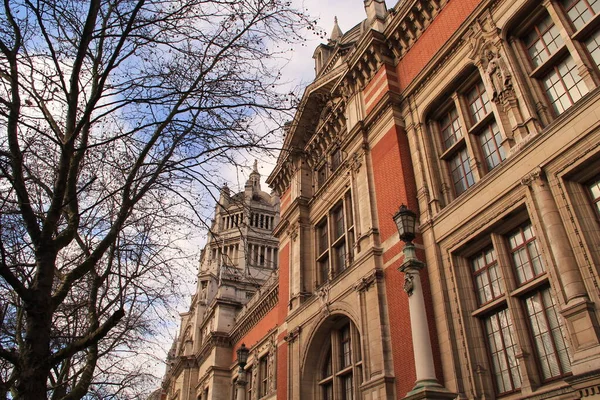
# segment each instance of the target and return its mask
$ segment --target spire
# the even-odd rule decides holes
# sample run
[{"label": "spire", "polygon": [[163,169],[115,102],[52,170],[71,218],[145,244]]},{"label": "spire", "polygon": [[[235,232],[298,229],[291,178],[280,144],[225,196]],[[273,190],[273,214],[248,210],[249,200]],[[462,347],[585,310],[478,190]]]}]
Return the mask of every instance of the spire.
[{"label": "spire", "polygon": [[336,15],[334,18],[334,24],[330,38],[331,41],[336,41],[340,39],[343,35],[343,33],[340,28],[338,24],[338,19]]},{"label": "spire", "polygon": [[260,189],[260,180],[261,176],[259,172],[258,171],[258,167],[257,160],[255,159],[252,172],[250,174],[245,186],[246,188],[250,188],[255,191],[259,191]]}]

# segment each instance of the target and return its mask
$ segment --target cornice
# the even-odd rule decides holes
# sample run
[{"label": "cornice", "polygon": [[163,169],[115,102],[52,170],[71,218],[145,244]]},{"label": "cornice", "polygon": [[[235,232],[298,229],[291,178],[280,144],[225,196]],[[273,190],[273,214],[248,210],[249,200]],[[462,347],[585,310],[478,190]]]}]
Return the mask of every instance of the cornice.
[{"label": "cornice", "polygon": [[[278,304],[279,296],[279,280],[275,278],[269,286],[267,281],[263,287],[266,290],[262,293],[258,292],[254,296],[260,296],[260,300],[251,305],[236,317],[236,323],[230,333],[230,337],[231,343],[236,343],[253,327],[270,311]],[[278,277],[278,273],[273,275]]]}]

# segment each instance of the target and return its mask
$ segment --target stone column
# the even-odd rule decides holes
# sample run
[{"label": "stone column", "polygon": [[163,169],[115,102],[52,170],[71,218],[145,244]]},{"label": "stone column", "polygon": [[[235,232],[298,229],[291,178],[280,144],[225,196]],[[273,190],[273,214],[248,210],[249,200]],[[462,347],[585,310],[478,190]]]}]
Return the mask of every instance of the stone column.
[{"label": "stone column", "polygon": [[417,259],[414,245],[409,241],[403,249],[405,260],[399,268],[405,275],[404,291],[409,295],[409,307],[416,376],[415,386],[405,397],[405,399],[454,399],[457,395],[450,392],[437,381],[435,374],[435,369],[424,298],[420,276],[420,271],[425,265]]},{"label": "stone column", "polygon": [[529,186],[539,219],[547,239],[550,254],[554,262],[549,267],[555,268],[555,274],[560,287],[554,289],[563,293],[565,305],[561,307],[560,312],[565,320],[570,339],[572,355],[572,371],[574,375],[588,371],[590,367],[588,359],[597,356],[600,346],[600,331],[594,305],[590,302],[585,285],[566,230],[551,191],[541,169],[539,167],[522,179],[522,184]]},{"label": "stone column", "polygon": [[548,239],[551,254],[554,260],[554,264],[557,270],[557,275],[565,295],[565,303],[569,304],[573,300],[580,297],[587,297],[587,293],[567,234],[552,194],[540,168],[538,168],[522,179],[522,183],[530,187],[535,204],[539,215],[540,223],[544,228],[545,233]]},{"label": "stone column", "polygon": [[246,379],[246,373],[244,370],[240,369],[238,373],[238,378],[236,382],[236,386],[235,386],[237,391],[236,395],[235,400],[245,400],[246,384],[247,384]]}]

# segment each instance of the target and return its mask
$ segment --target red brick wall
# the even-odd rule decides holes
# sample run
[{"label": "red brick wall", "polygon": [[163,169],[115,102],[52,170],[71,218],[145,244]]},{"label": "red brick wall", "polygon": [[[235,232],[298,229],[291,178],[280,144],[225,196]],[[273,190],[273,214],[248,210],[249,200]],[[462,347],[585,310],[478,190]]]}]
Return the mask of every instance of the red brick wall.
[{"label": "red brick wall", "polygon": [[417,210],[416,190],[408,141],[402,127],[393,126],[373,148],[371,152],[380,233],[382,242],[392,235],[397,235],[397,228],[392,218],[402,204],[406,204],[410,209]]},{"label": "red brick wall", "polygon": [[264,338],[268,331],[278,326],[278,308],[277,306],[267,313],[254,327],[250,329],[248,333],[241,338],[233,347],[232,357],[233,357],[232,361],[235,361],[237,357],[236,352],[243,342],[249,349],[253,346],[259,341]]},{"label": "red brick wall", "polygon": [[389,66],[384,64],[365,88],[364,92],[364,100],[366,107],[367,113],[369,113],[383,96],[383,95],[389,91],[394,91],[398,92],[399,90],[398,78],[393,66]]},{"label": "red brick wall", "polygon": [[[401,203],[416,211],[418,207],[416,196],[416,186],[407,137],[401,127],[392,127],[372,149],[373,170],[380,231],[382,242],[392,237],[398,241],[384,251],[383,260],[386,264],[402,251],[403,245],[399,240],[396,226],[392,218]],[[398,269],[404,259],[402,257],[384,270],[387,298],[388,310],[391,317],[390,326],[397,394],[400,398],[413,388],[416,378],[416,374],[413,364],[414,357],[407,294],[403,291],[404,275]],[[441,367],[439,360],[439,348],[436,337],[435,323],[426,268],[421,275],[434,356],[436,360],[436,376],[442,380]],[[421,260],[425,260],[425,255],[420,249],[417,253]],[[415,242],[420,242],[418,237]]]},{"label": "red brick wall", "polygon": [[277,399],[287,399],[287,387],[288,382],[287,378],[288,350],[288,344],[284,340],[278,348],[277,359]]},{"label": "red brick wall", "polygon": [[400,85],[402,89],[406,88],[431,59],[436,52],[440,49],[482,0],[456,0],[454,1],[449,1],[432,23],[421,36],[400,61],[397,67],[397,73],[399,77]]}]

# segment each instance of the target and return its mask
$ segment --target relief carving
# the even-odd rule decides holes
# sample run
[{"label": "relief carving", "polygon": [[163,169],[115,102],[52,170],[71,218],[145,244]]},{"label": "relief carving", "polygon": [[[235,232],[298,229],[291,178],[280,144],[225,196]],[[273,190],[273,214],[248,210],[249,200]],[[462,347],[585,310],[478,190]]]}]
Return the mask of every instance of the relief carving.
[{"label": "relief carving", "polygon": [[492,100],[497,101],[502,100],[503,95],[507,92],[512,92],[511,73],[503,57],[498,53],[494,53],[494,51],[488,48],[486,55],[488,62],[486,69],[486,75],[490,91],[492,94]]}]

